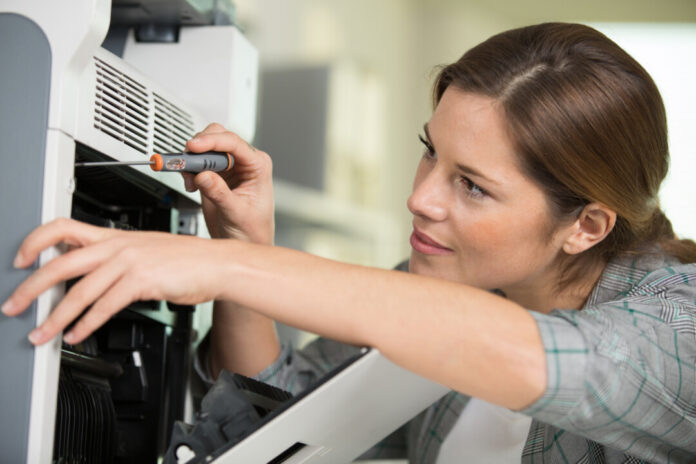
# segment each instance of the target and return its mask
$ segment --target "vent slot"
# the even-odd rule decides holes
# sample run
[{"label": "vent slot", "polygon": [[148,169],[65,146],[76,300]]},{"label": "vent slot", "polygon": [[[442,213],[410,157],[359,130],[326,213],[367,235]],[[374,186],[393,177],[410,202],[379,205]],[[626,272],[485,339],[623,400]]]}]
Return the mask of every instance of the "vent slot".
[{"label": "vent slot", "polygon": [[148,111],[149,106],[146,88],[136,81],[99,59],[95,57],[96,71],[96,87],[94,115],[94,127],[138,151],[147,155]]},{"label": "vent slot", "polygon": [[192,116],[156,93],[153,93],[155,106],[154,134],[153,143],[155,151],[163,153],[184,151],[186,142],[194,135],[193,123]]},{"label": "vent slot", "polygon": [[178,152],[184,151],[186,142],[194,136],[194,125],[192,115],[141,83],[101,59],[94,57],[96,69],[96,80],[94,114],[94,127],[104,133],[143,154],[147,155],[153,151],[161,153]]}]

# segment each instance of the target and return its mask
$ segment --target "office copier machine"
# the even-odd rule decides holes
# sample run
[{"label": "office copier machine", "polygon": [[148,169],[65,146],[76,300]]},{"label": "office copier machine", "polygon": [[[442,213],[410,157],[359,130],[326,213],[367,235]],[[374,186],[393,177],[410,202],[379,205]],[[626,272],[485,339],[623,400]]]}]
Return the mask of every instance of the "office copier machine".
[{"label": "office copier machine", "polygon": [[[111,0],[1,0],[0,5],[0,231],[0,299],[4,300],[33,270],[13,270],[11,262],[23,238],[37,226],[63,216],[106,227],[206,236],[198,195],[186,192],[180,175],[154,172],[146,166],[74,168],[75,161],[140,161],[157,152],[183,151],[186,141],[212,121],[221,122],[250,141],[254,133],[258,63],[256,51],[234,25],[180,28],[176,43],[138,43],[130,31],[122,58],[101,47],[109,28],[112,11]],[[209,325],[210,304],[182,307],[158,301],[138,302],[121,312],[83,343],[72,347],[58,339],[34,349],[26,335],[49,314],[72,282],[45,292],[23,315],[13,318],[0,317],[0,463],[156,463],[163,459],[176,421],[193,422],[195,410],[190,393],[191,355],[196,342]],[[330,379],[226,453],[216,453],[215,462],[265,463],[270,462],[342,463],[352,459],[446,392],[445,388],[419,379],[372,352]],[[355,426],[369,411],[396,401],[401,405],[393,413],[380,412],[368,427]],[[42,254],[37,265],[46,263],[61,251],[55,248]],[[218,44],[213,57],[204,55],[205,42]],[[178,0],[195,15],[194,2]],[[348,402],[347,411],[335,413],[335,406]],[[136,10],[141,1],[121,3]]]},{"label": "office copier machine", "polygon": [[[30,1],[0,1],[0,135],[1,183],[0,260],[4,263],[0,283],[3,300],[31,272],[11,269],[12,257],[24,236],[35,227],[59,217],[71,217],[100,226],[199,235],[207,234],[200,215],[199,197],[185,191],[181,176],[156,173],[147,167],[74,168],[75,160],[147,160],[151,154],[184,151],[185,142],[215,119],[251,139],[255,121],[257,52],[234,26],[192,28],[190,35],[215,34],[226,39],[222,48],[235,52],[220,56],[218,63],[236,74],[236,83],[216,89],[220,98],[228,96],[227,113],[190,104],[171,90],[173,79],[162,85],[156,84],[157,68],[148,75],[101,47],[110,25],[112,5],[110,0]],[[0,321],[0,395],[2,430],[0,437],[0,462],[16,463],[83,462],[155,462],[164,452],[175,420],[183,420],[191,408],[187,395],[190,355],[201,317],[190,307],[178,307],[155,301],[135,303],[79,346],[68,346],[57,339],[35,350],[26,340],[27,333],[48,315],[66,289],[60,285],[40,297],[23,316]],[[142,51],[131,37],[131,54],[158,54],[157,43]],[[44,264],[60,251],[44,252],[39,261]],[[183,42],[163,44],[182,52]],[[147,56],[136,57],[129,62],[150,60]]]}]

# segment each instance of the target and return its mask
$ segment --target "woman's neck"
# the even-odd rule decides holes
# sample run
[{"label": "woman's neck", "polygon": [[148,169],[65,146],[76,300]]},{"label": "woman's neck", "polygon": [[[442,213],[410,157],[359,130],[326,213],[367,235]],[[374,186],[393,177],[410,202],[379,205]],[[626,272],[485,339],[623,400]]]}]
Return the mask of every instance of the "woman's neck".
[{"label": "woman's neck", "polygon": [[536,279],[536,283],[528,284],[523,287],[501,290],[506,294],[507,298],[530,310],[544,313],[548,313],[554,309],[581,309],[585,304],[590,294],[597,283],[605,267],[604,263],[585,273],[581,280],[575,281],[559,290],[557,283],[560,278],[560,272],[554,272],[552,276]]}]

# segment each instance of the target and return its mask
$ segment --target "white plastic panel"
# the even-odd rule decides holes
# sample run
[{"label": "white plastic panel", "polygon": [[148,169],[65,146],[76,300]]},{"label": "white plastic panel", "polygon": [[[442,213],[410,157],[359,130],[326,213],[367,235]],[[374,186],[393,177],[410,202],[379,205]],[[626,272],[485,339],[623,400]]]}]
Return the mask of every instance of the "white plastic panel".
[{"label": "white plastic panel", "polygon": [[[141,161],[158,152],[168,152],[183,151],[187,140],[207,124],[198,112],[124,61],[100,47],[80,77],[80,94],[77,121],[76,140],[118,161]],[[200,204],[200,194],[186,192],[182,177],[174,173],[152,171],[148,166],[132,166],[137,170],[155,179],[195,202]]]}]

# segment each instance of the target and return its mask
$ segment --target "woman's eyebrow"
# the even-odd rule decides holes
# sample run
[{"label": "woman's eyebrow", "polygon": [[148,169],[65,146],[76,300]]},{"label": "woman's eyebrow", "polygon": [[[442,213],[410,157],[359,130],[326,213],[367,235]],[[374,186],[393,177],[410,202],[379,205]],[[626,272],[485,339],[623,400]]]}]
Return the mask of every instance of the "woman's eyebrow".
[{"label": "woman's eyebrow", "polygon": [[427,121],[425,124],[424,122],[423,128],[427,142],[429,143],[435,153],[436,151],[429,133]]},{"label": "woman's eyebrow", "polygon": [[[468,175],[474,176],[496,185],[500,185],[500,182],[496,181],[484,175],[475,169],[469,166],[464,165],[459,163],[455,163],[456,168],[460,171]],[[430,136],[427,123],[423,124],[423,128],[427,142],[430,144],[434,152],[437,153],[437,152]]]}]

